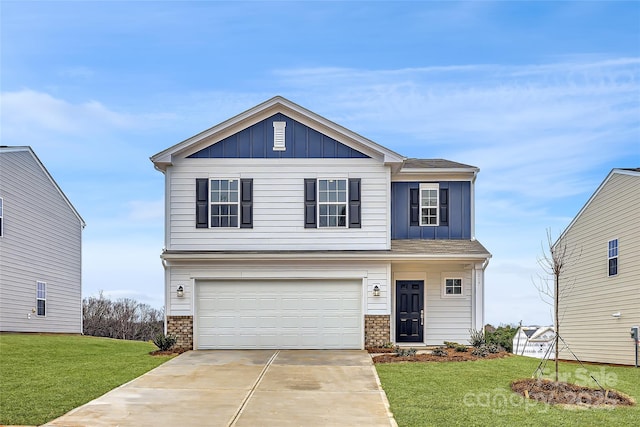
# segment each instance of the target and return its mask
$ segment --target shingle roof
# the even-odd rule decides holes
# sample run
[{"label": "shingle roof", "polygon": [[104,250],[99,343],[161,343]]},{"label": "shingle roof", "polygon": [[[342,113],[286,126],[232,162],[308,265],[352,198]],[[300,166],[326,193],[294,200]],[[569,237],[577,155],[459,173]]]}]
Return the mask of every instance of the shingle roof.
[{"label": "shingle roof", "polygon": [[425,159],[409,158],[404,161],[403,165],[403,169],[439,169],[443,168],[447,169],[456,168],[473,169],[477,169],[477,167],[469,165],[451,161],[443,159]]},{"label": "shingle roof", "polygon": [[163,253],[164,258],[199,259],[223,259],[246,258],[277,259],[281,258],[318,259],[338,259],[355,258],[365,260],[371,260],[415,259],[424,260],[435,259],[439,260],[448,259],[484,259],[492,257],[487,249],[477,240],[422,240],[414,239],[406,240],[391,240],[391,250],[299,250],[239,251],[176,251],[168,250]]},{"label": "shingle roof", "polygon": [[396,254],[419,254],[442,255],[489,255],[489,251],[477,240],[432,240],[410,239],[406,240],[391,240],[391,253]]}]

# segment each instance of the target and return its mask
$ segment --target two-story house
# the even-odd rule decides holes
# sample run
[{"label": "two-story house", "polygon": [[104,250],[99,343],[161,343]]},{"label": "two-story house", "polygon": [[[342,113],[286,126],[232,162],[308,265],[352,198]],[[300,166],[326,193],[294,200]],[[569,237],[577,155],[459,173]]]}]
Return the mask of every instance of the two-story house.
[{"label": "two-story house", "polygon": [[637,363],[637,343],[631,337],[631,327],[640,326],[640,168],[616,168],[611,171],[560,236],[555,245],[555,250],[566,248],[567,256],[559,279],[560,297],[558,302],[559,320],[559,332],[566,345],[560,349],[560,358],[572,360],[576,357],[583,361],[633,365]]},{"label": "two-story house", "polygon": [[85,222],[31,148],[27,146],[0,146],[0,331],[70,333],[82,333],[81,261],[82,235]]},{"label": "two-story house", "polygon": [[165,270],[166,332],[178,336],[181,348],[210,349],[296,348],[313,349],[356,349],[384,344],[439,345],[445,340],[467,342],[469,330],[483,328],[484,272],[491,255],[474,237],[474,185],[479,168],[445,160],[408,159],[279,96],[259,105],[151,157],[156,168],[165,174],[165,248],[161,256]]}]

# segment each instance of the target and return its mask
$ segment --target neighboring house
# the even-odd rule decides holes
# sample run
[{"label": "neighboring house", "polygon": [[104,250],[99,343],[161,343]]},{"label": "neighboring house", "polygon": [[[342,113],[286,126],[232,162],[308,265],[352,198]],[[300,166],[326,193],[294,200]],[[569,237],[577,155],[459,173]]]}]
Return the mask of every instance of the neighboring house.
[{"label": "neighboring house", "polygon": [[[635,358],[634,343],[630,336],[630,327],[640,324],[640,168],[634,169],[613,169],[562,234],[554,246],[558,249],[565,245],[570,256],[565,262],[565,266],[560,277],[559,324],[559,334],[579,359],[586,361],[622,364],[634,364]],[[573,355],[565,349],[560,354],[561,359],[573,359]]]},{"label": "neighboring house", "polygon": [[81,270],[81,236],[85,223],[30,147],[12,147],[0,146],[0,331],[71,333],[82,333]]},{"label": "neighboring house", "polygon": [[165,270],[166,332],[177,335],[179,347],[200,349],[223,348],[262,348],[355,349],[386,344],[439,345],[445,340],[466,342],[470,330],[484,327],[484,272],[491,254],[474,238],[474,185],[479,168],[445,160],[408,159],[283,98],[278,96],[151,157],[156,168],[165,174],[165,249],[161,256]]},{"label": "neighboring house", "polygon": [[554,339],[555,335],[554,328],[550,326],[540,327],[536,325],[531,327],[520,327],[513,339],[513,354],[521,355],[538,358],[542,358],[555,359],[555,352],[553,348]]}]

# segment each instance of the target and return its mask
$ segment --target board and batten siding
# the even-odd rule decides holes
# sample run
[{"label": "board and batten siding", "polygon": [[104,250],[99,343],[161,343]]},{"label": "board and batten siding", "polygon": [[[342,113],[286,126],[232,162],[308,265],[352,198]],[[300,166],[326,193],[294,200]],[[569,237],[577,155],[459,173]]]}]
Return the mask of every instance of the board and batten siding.
[{"label": "board and batten siding", "polygon": [[[233,159],[233,163],[227,159],[187,158],[175,160],[173,165],[167,169],[168,191],[168,209],[166,247],[170,250],[224,250],[381,250],[388,249],[390,242],[389,228],[387,224],[389,213],[390,170],[377,160],[361,158],[355,159]],[[208,177],[253,179],[253,229],[217,228],[199,229],[195,228],[195,179]],[[304,178],[361,178],[361,228],[304,228]]]},{"label": "board and batten siding", "polygon": [[[307,279],[315,281],[319,280],[352,279],[362,280],[363,286],[364,303],[363,312],[367,314],[390,314],[390,302],[391,298],[388,285],[390,279],[391,269],[389,263],[346,261],[334,262],[310,261],[254,262],[250,264],[243,262],[231,262],[217,261],[204,263],[193,262],[185,263],[171,262],[168,277],[167,315],[176,316],[190,316],[194,314],[194,303],[195,293],[193,287],[197,280],[213,280],[222,281],[226,279],[231,281],[242,280],[268,279],[295,280]],[[184,289],[184,297],[177,298],[177,288],[180,284]],[[372,292],[375,285],[379,286],[381,293],[379,297],[374,297]]]},{"label": "board and batten siding", "polygon": [[[400,280],[420,280],[424,282],[425,306],[424,333],[425,346],[442,345],[444,341],[452,341],[467,345],[470,335],[469,331],[473,326],[472,303],[474,297],[472,293],[473,286],[472,270],[465,265],[459,264],[401,264],[394,265],[392,275],[394,283]],[[444,278],[463,278],[463,296],[443,296]],[[392,318],[393,328],[395,328],[395,319]]]},{"label": "board and batten siding", "polygon": [[[0,331],[33,332],[82,333],[81,282],[81,234],[83,224],[29,151],[5,151],[0,154],[0,195],[4,203],[4,232],[0,240]],[[36,281],[46,282],[46,316],[38,316],[31,311],[36,307]]]},{"label": "board and batten siding", "polygon": [[[631,326],[640,324],[640,177],[614,173],[586,207],[565,234],[562,241],[573,255],[567,262],[559,283],[564,292],[559,302],[560,334],[580,360],[607,363],[634,364],[635,354],[634,346],[629,333]],[[618,239],[619,248],[618,265],[618,275],[608,277],[608,241]],[[573,359],[567,350],[560,353],[561,359]],[[619,319],[611,314],[621,312]]]}]

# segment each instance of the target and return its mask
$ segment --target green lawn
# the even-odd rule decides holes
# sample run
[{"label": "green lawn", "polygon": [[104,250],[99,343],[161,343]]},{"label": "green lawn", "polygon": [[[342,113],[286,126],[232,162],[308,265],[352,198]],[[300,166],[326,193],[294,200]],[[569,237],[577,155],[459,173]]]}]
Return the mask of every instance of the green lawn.
[{"label": "green lawn", "polygon": [[149,352],[157,348],[153,344],[145,342],[127,341],[93,337],[61,335],[0,334],[0,424],[18,424],[39,425],[56,418],[74,408],[89,401],[167,361],[170,357],[149,356]]},{"label": "green lawn", "polygon": [[[540,360],[517,356],[507,358],[469,362],[443,362],[380,364],[376,366],[383,387],[389,399],[392,411],[400,427],[429,426],[602,426],[636,426],[640,417],[640,405],[610,409],[570,409],[554,407],[524,399],[510,390],[510,382],[519,378],[530,378]],[[586,365],[586,372],[580,365],[572,363],[562,363],[560,372],[567,381],[590,386],[595,385],[589,378],[588,372],[593,374],[606,388],[613,388],[632,396],[637,402],[640,395],[640,368]],[[553,362],[546,365],[552,368]]]}]

